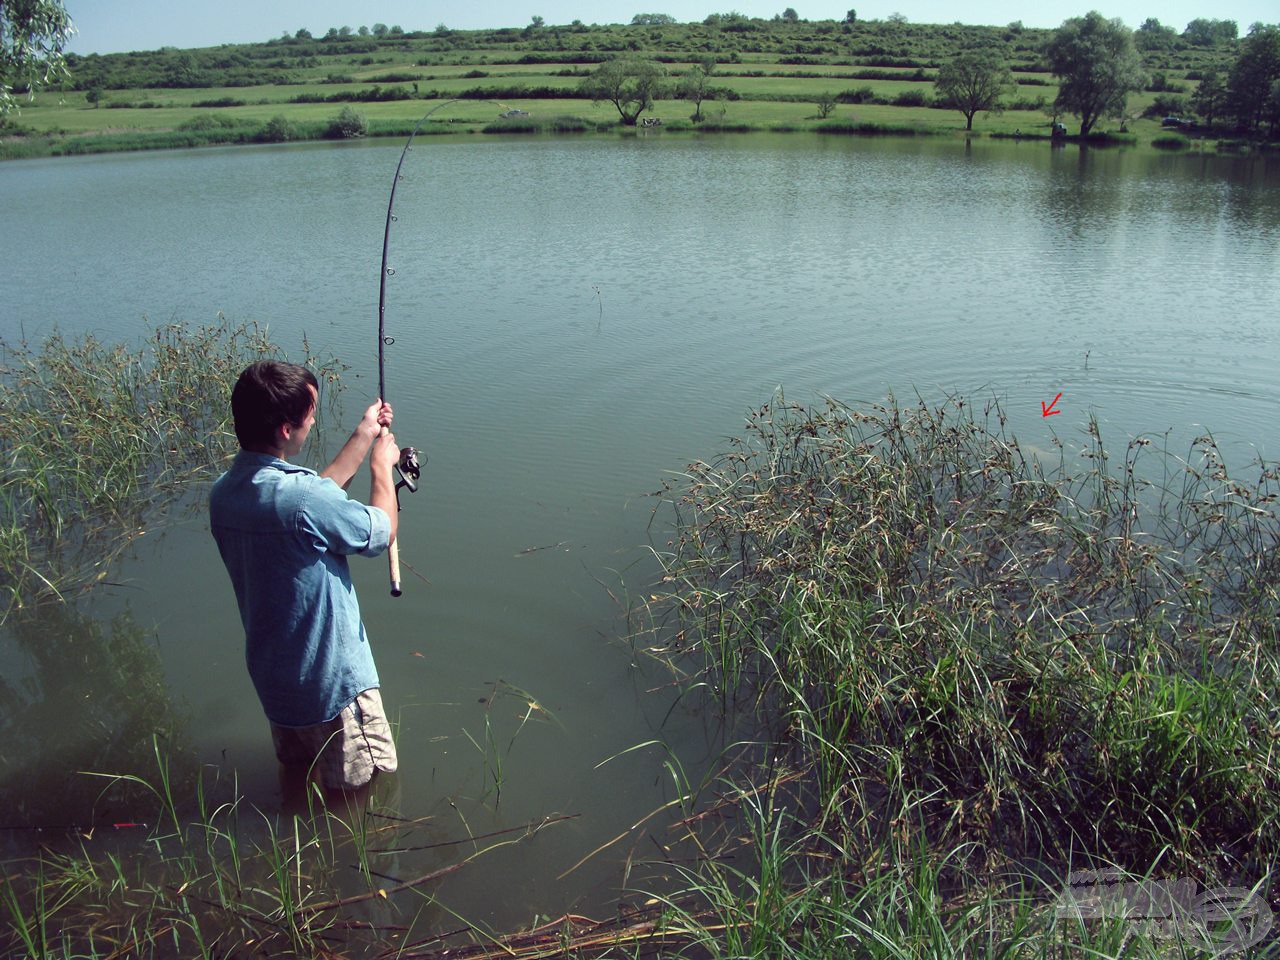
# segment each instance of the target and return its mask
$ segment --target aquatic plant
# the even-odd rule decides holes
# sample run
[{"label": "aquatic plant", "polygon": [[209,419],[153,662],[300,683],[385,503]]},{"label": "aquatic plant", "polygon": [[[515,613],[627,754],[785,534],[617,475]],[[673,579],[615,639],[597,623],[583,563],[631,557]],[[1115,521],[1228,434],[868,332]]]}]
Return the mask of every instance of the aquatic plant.
[{"label": "aquatic plant", "polygon": [[[55,331],[39,343],[0,341],[0,563],[0,623],[13,609],[44,599],[74,596],[105,580],[119,555],[156,526],[201,481],[210,479],[236,448],[227,400],[236,377],[249,361],[281,353],[262,327],[221,322],[201,327],[172,323],[155,327],[142,345],[107,344],[90,334],[70,339]],[[330,404],[338,396],[341,364],[312,356],[306,358],[323,382],[335,385],[325,393]]]},{"label": "aquatic plant", "polygon": [[[670,489],[674,533],[663,550],[664,585],[653,597],[648,652],[669,662],[689,689],[714,690],[726,714],[749,717],[757,730],[724,788],[741,817],[718,843],[704,837],[697,866],[687,871],[685,894],[720,917],[702,943],[713,954],[783,955],[810,936],[832,903],[850,905],[855,926],[836,924],[823,949],[866,940],[888,948],[906,934],[930,955],[968,955],[966,922],[937,940],[973,903],[1003,914],[1001,944],[1072,868],[1124,866],[1142,875],[1154,867],[1203,880],[1265,886],[1280,846],[1280,725],[1271,698],[1280,680],[1277,644],[1280,470],[1258,461],[1247,481],[1230,474],[1211,436],[1198,437],[1184,459],[1145,436],[1133,439],[1115,464],[1094,421],[1076,451],[1060,443],[1049,462],[1028,452],[1010,434],[998,403],[977,414],[963,398],[856,409],[832,401],[810,410],[778,397],[750,414],[746,435],[717,460],[695,463]],[[764,921],[765,934],[729,935],[767,905],[783,914],[809,903],[805,920]],[[893,902],[921,920],[918,932],[891,932],[898,907],[871,921],[867,909]]]},{"label": "aquatic plant", "polygon": [[[5,956],[58,957],[221,957],[248,954],[265,957],[324,957],[354,951],[371,957],[420,956],[425,946],[483,940],[486,934],[453,916],[447,931],[434,930],[429,911],[438,882],[494,850],[533,839],[540,831],[572,817],[551,816],[462,842],[436,839],[431,818],[401,818],[377,789],[363,803],[326,805],[314,796],[300,815],[265,814],[246,803],[236,785],[201,776],[194,784],[196,808],[171,783],[168,753],[157,740],[151,775],[96,776],[114,789],[122,779],[133,794],[150,794],[154,822],[105,825],[80,831],[71,844],[33,846],[29,855],[8,857],[0,877],[0,950]],[[404,852],[468,846],[475,849],[414,877],[392,877]]]}]

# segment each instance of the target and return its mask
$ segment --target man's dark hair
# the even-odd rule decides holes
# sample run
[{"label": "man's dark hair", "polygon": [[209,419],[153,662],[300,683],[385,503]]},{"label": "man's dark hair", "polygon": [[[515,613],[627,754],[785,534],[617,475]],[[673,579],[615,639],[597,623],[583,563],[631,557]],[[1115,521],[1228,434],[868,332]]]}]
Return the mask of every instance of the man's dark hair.
[{"label": "man's dark hair", "polygon": [[274,445],[277,428],[284,424],[300,427],[312,409],[313,395],[309,387],[315,389],[318,395],[319,386],[315,375],[308,368],[292,363],[268,360],[253,363],[242,372],[232,392],[231,403],[236,434],[242,448],[259,449]]}]

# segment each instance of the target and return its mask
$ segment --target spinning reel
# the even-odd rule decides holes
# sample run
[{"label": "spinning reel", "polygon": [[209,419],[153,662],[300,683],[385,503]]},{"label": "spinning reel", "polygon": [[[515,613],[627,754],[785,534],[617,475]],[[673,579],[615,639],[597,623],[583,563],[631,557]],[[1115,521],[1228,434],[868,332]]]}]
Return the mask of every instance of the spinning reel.
[{"label": "spinning reel", "polygon": [[[410,493],[416,493],[418,488],[417,484],[421,474],[421,466],[419,462],[419,451],[410,445],[401,449],[399,460],[395,467],[396,471],[400,478],[395,487],[397,506],[400,510],[400,491],[401,487],[407,487]],[[424,452],[422,456],[423,462],[427,459]]]}]

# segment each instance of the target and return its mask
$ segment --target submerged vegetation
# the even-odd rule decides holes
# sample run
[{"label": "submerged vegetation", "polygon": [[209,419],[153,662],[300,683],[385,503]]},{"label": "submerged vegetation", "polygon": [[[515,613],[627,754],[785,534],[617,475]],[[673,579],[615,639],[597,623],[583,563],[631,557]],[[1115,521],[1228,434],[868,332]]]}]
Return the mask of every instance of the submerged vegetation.
[{"label": "submerged vegetation", "polygon": [[1247,480],[1230,475],[1211,437],[1200,437],[1185,460],[1140,437],[1113,461],[1094,423],[1081,450],[1032,455],[1007,434],[997,405],[976,416],[963,399],[938,405],[802,408],[779,399],[753,412],[747,436],[716,461],[696,464],[673,493],[678,531],[664,559],[667,591],[654,599],[655,653],[686,675],[685,684],[758,721],[761,736],[726,783],[743,818],[687,875],[681,916],[708,913],[700,946],[715,956],[826,956],[855,949],[869,956],[1053,955],[1064,944],[1158,955],[1163,947],[1130,921],[1083,925],[1051,909],[1073,870],[1236,887],[1252,934],[1266,934],[1272,867],[1280,850],[1280,718],[1272,696],[1280,684],[1277,468],[1260,462]]},{"label": "submerged vegetation", "polygon": [[[306,809],[295,815],[264,814],[245,803],[235,786],[201,775],[176,784],[166,749],[157,742],[150,775],[96,776],[109,790],[125,788],[148,802],[151,821],[102,824],[91,830],[69,831],[75,842],[55,850],[43,845],[28,856],[9,859],[0,878],[0,948],[7,957],[313,957],[361,955],[380,958],[443,956],[449,932],[472,928],[433,907],[432,894],[442,880],[497,849],[529,840],[565,818],[552,817],[502,830],[487,837],[435,840],[429,818],[407,819],[397,814],[394,799],[377,792],[357,807],[327,806],[318,796],[308,796]],[[425,849],[451,855],[449,862],[413,877],[391,878],[406,853]]]}]

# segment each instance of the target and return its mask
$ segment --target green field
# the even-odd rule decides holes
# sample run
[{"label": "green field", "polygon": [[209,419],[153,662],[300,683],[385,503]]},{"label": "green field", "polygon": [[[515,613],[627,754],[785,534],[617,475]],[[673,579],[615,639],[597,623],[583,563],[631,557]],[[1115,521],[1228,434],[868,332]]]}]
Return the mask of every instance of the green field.
[{"label": "green field", "polygon": [[[470,101],[439,112],[452,131],[502,132],[496,122],[503,107],[528,111],[523,131],[545,129],[554,118],[575,117],[581,128],[604,133],[620,127],[618,112],[609,102],[593,102],[578,93],[580,82],[606,60],[622,56],[658,61],[667,74],[668,90],[643,116],[660,121],[664,133],[695,131],[693,103],[678,97],[678,80],[697,62],[714,57],[713,94],[701,107],[714,129],[805,131],[833,122],[847,128],[877,126],[941,135],[965,136],[964,116],[956,109],[935,106],[937,70],[958,52],[979,45],[998,50],[1019,81],[1005,98],[1004,112],[978,114],[970,136],[1048,133],[1058,83],[1043,61],[1042,49],[1053,31],[958,25],[762,21],[742,20],[731,25],[583,26],[422,33],[322,39],[288,37],[257,44],[68,58],[70,74],[59,89],[42,90],[0,129],[0,157],[324,137],[329,122],[347,105],[365,118],[369,135],[401,135],[430,108],[451,97]],[[1229,68],[1233,48],[1182,46],[1145,55],[1147,67],[1183,98],[1193,91],[1201,70]],[[1130,96],[1126,118],[1103,122],[1095,131],[1145,145],[1163,134],[1157,117],[1141,117],[1159,95],[1150,89]],[[825,93],[838,102],[825,120],[816,104]],[[272,118],[281,118],[272,134],[265,130]]]}]

